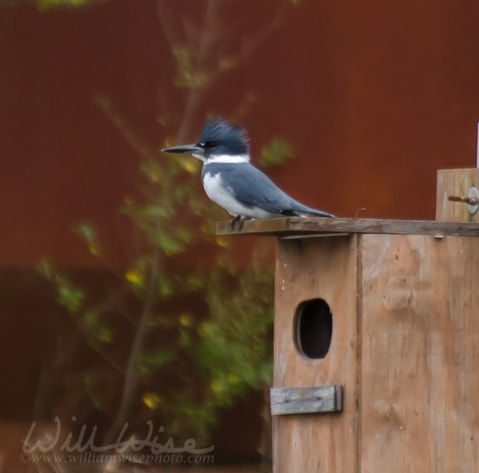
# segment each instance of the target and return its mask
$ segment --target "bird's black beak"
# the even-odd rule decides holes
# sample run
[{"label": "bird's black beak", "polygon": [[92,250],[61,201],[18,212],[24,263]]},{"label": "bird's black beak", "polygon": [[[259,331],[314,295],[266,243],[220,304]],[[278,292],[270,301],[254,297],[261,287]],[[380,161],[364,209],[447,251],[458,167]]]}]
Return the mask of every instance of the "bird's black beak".
[{"label": "bird's black beak", "polygon": [[183,145],[165,148],[160,150],[163,152],[170,153],[184,154],[187,153],[192,154],[196,154],[203,155],[204,151],[201,147],[196,144],[192,144],[190,145]]}]

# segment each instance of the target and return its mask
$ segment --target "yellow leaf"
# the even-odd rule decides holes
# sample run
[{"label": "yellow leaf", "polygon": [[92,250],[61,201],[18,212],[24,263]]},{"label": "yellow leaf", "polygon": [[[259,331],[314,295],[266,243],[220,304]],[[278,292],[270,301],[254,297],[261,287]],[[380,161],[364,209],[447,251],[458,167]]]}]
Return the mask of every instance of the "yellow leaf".
[{"label": "yellow leaf", "polygon": [[224,248],[228,248],[229,246],[229,240],[223,237],[219,236],[217,236],[216,239],[216,243],[220,246]]},{"label": "yellow leaf", "polygon": [[213,380],[211,384],[211,389],[217,394],[221,393],[224,389],[223,383],[219,380]]},{"label": "yellow leaf", "polygon": [[198,328],[197,330],[200,337],[204,337],[208,335],[209,335],[210,329],[209,331],[209,327],[207,323],[202,323]]},{"label": "yellow leaf", "polygon": [[88,248],[91,254],[97,256],[95,255],[99,255],[101,252],[100,248],[97,242],[93,241],[89,243]]},{"label": "yellow leaf", "polygon": [[139,270],[135,269],[129,269],[125,274],[125,279],[133,284],[141,284],[143,281],[143,275]]},{"label": "yellow leaf", "polygon": [[181,161],[181,165],[185,171],[192,174],[197,173],[197,172],[199,168],[199,161],[191,159],[186,159]]},{"label": "yellow leaf", "polygon": [[160,397],[157,393],[153,392],[147,392],[143,394],[142,399],[143,403],[151,410],[155,410],[161,402],[161,398]]},{"label": "yellow leaf", "polygon": [[179,319],[180,323],[183,327],[190,327],[192,324],[192,318],[191,314],[187,313],[182,313]]},{"label": "yellow leaf", "polygon": [[239,376],[238,375],[234,373],[229,373],[227,377],[227,382],[230,384],[238,384],[239,380]]}]

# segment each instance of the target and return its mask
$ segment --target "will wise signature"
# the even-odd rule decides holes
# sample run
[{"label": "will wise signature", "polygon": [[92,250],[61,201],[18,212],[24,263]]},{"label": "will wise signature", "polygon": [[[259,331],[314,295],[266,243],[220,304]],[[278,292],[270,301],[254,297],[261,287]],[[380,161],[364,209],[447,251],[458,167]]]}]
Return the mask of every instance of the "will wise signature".
[{"label": "will wise signature", "polygon": [[[45,453],[50,452],[57,448],[61,451],[69,453],[75,452],[80,453],[87,451],[96,452],[104,452],[109,451],[120,454],[127,451],[138,452],[146,448],[150,448],[150,453],[156,455],[164,453],[185,453],[199,455],[208,453],[214,450],[214,445],[204,448],[196,448],[196,440],[191,438],[186,440],[182,446],[176,447],[172,438],[170,436],[165,443],[159,442],[158,435],[154,435],[154,426],[152,421],[148,420],[146,423],[148,431],[144,439],[129,438],[125,440],[125,435],[128,428],[128,423],[124,424],[114,443],[107,445],[101,445],[97,444],[96,436],[98,427],[95,424],[88,433],[86,424],[82,424],[78,436],[74,441],[72,432],[68,432],[63,442],[59,442],[62,436],[62,426],[60,418],[57,415],[54,420],[56,426],[54,436],[44,437],[33,441],[35,431],[37,426],[36,421],[32,423],[23,444],[23,452],[29,454],[38,452]],[[160,426],[157,430],[160,433],[164,432],[164,427]],[[72,420],[77,420],[73,416]]]}]

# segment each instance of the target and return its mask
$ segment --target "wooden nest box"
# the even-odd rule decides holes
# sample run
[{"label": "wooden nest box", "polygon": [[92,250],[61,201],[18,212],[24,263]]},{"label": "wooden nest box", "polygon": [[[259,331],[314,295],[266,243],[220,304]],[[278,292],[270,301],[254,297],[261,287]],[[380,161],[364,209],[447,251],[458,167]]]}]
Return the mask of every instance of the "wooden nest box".
[{"label": "wooden nest box", "polygon": [[276,256],[274,353],[274,377],[271,392],[271,412],[273,416],[273,472],[278,473],[390,473],[421,472],[465,473],[479,471],[479,232],[478,213],[466,211],[466,205],[449,201],[444,195],[467,196],[470,187],[479,187],[479,169],[438,172],[437,221],[295,218],[247,221],[241,231],[231,232],[223,222],[218,225],[218,233],[274,235],[277,241]]}]

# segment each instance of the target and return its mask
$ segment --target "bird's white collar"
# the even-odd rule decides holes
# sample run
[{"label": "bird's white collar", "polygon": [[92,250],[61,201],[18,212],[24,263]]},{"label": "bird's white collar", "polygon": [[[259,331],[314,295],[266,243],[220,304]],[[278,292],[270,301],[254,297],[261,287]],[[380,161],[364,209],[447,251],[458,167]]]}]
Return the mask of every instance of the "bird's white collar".
[{"label": "bird's white collar", "polygon": [[213,156],[205,160],[205,164],[214,163],[249,163],[250,161],[250,156],[246,154],[244,155],[231,155],[223,154],[225,155],[221,155]]}]

